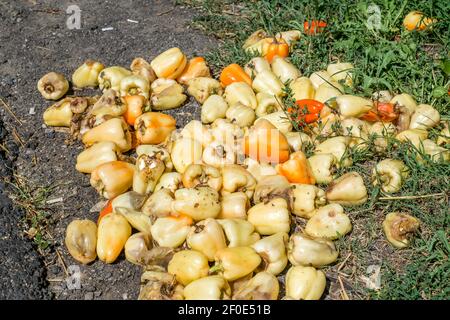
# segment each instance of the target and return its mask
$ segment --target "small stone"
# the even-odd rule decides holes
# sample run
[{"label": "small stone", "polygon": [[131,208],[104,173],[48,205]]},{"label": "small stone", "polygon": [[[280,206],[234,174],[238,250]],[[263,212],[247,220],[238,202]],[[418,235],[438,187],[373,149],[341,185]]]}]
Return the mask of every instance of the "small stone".
[{"label": "small stone", "polygon": [[94,293],[93,292],[89,292],[85,294],[84,299],[87,300],[93,300],[94,297]]},{"label": "small stone", "polygon": [[102,291],[98,290],[100,291],[95,291],[94,294],[95,297],[98,297],[102,295]]}]

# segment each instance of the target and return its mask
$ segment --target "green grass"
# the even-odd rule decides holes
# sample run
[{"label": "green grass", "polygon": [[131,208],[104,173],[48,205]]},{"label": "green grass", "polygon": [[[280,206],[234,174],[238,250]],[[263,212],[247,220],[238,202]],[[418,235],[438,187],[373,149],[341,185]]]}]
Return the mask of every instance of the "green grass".
[{"label": "green grass", "polygon": [[[324,33],[314,36],[303,36],[291,49],[290,60],[307,76],[318,70],[325,69],[328,63],[338,61],[354,63],[354,86],[345,90],[354,94],[368,96],[379,90],[389,90],[393,93],[410,93],[418,102],[432,104],[441,114],[443,120],[450,120],[450,97],[447,93],[450,82],[450,2],[445,0],[389,1],[349,1],[327,0],[309,1],[287,0],[238,1],[224,0],[181,0],[177,2],[195,6],[201,12],[194,20],[193,25],[221,40],[221,45],[207,54],[206,58],[216,76],[224,66],[233,63],[245,64],[251,57],[243,51],[242,44],[251,33],[261,28],[272,34],[289,29],[303,30],[303,21],[323,19],[328,25]],[[411,145],[399,144],[392,140],[387,150],[381,154],[374,153],[370,147],[365,150],[349,150],[355,163],[341,172],[356,170],[362,174],[368,187],[369,200],[365,205],[347,210],[355,226],[351,235],[336,241],[341,253],[337,265],[327,268],[327,272],[337,272],[337,267],[350,252],[350,257],[340,271],[347,274],[352,288],[350,293],[352,298],[373,299],[450,299],[449,225],[450,167],[448,163],[418,162],[416,158],[417,153]],[[371,186],[370,177],[374,163],[388,157],[403,160],[410,169],[410,177],[396,197],[429,195],[425,198],[379,200],[384,196],[377,187]],[[401,250],[393,249],[385,240],[381,225],[385,215],[393,211],[407,212],[421,220],[421,229],[409,248]],[[403,17],[412,10],[419,10],[438,20],[431,30],[420,32],[407,32],[402,25]],[[368,290],[361,280],[369,265],[381,265],[381,290]],[[367,22],[371,15],[369,7],[373,2],[381,11],[381,29],[368,29]],[[433,138],[439,130],[432,130],[429,135]]]}]

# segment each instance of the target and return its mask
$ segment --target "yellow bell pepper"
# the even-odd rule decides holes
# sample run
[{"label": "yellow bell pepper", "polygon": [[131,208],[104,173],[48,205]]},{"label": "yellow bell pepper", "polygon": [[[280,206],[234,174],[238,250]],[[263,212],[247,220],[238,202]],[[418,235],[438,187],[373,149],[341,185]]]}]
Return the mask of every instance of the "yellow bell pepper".
[{"label": "yellow bell pepper", "polygon": [[135,167],[129,163],[121,161],[112,161],[101,164],[94,169],[91,174],[90,183],[98,192],[101,195],[108,199],[111,199],[127,191],[132,186]]},{"label": "yellow bell pepper", "polygon": [[308,77],[300,77],[289,83],[289,86],[292,92],[293,97],[297,102],[297,100],[310,99],[314,99],[315,93],[315,89],[312,82],[311,81]]},{"label": "yellow bell pepper", "polygon": [[75,71],[72,75],[72,82],[75,87],[80,88],[90,87],[94,87],[98,86],[98,74],[106,67],[102,63],[92,60],[87,60],[79,67]]},{"label": "yellow bell pepper", "polygon": [[102,90],[112,89],[118,92],[120,91],[120,84],[123,78],[132,75],[131,71],[119,66],[113,66],[104,69],[99,73],[98,78],[99,88]]},{"label": "yellow bell pepper", "polygon": [[174,47],[165,51],[153,59],[150,64],[152,68],[156,74],[158,78],[162,78],[175,79],[181,75],[185,68],[187,64],[187,58],[179,48]]},{"label": "yellow bell pepper", "polygon": [[333,154],[337,161],[337,165],[341,167],[347,167],[352,164],[352,160],[348,152],[348,146],[350,142],[350,137],[337,136],[339,137],[333,137],[328,139],[316,146],[314,152],[316,155],[321,154]]},{"label": "yellow bell pepper", "polygon": [[242,166],[234,164],[227,164],[221,168],[223,182],[222,187],[222,195],[235,192],[242,191],[250,198],[252,197],[256,186],[256,181],[254,177],[246,170]]},{"label": "yellow bell pepper", "polygon": [[221,96],[223,94],[223,90],[220,82],[214,79],[207,77],[197,77],[188,81],[188,86],[187,90],[189,94],[195,98],[200,104],[203,104],[209,96],[213,95],[217,95]]},{"label": "yellow bell pepper", "polygon": [[136,160],[136,169],[134,173],[133,182],[133,190],[140,194],[148,194],[153,192],[155,188],[157,183],[165,170],[165,165],[163,160],[158,156],[150,156],[145,154],[141,154]]},{"label": "yellow bell pepper", "polygon": [[384,192],[389,193],[394,193],[399,191],[409,175],[409,170],[402,160],[398,160],[390,159],[386,159],[376,164],[372,171],[372,181],[373,185],[377,185],[381,182],[381,188]]},{"label": "yellow bell pepper", "polygon": [[[268,121],[277,128],[280,132],[284,134],[284,135],[293,130],[293,125],[284,111],[278,111],[266,115],[261,117],[260,118],[260,119],[264,119]],[[255,122],[261,121],[258,119]]]},{"label": "yellow bell pepper", "polygon": [[388,241],[396,248],[404,248],[409,245],[412,234],[416,232],[419,228],[420,224],[420,220],[414,217],[407,214],[396,212],[392,212],[387,214],[383,223],[383,229]]},{"label": "yellow bell pepper", "polygon": [[244,192],[233,192],[235,193],[230,193],[222,196],[221,203],[221,211],[217,218],[220,219],[247,219],[247,211],[250,205],[249,200],[247,196]]},{"label": "yellow bell pepper", "polygon": [[112,89],[106,89],[103,93],[100,99],[94,104],[90,113],[97,116],[102,116],[107,115],[111,116],[116,117],[123,115],[127,110],[127,106],[122,98],[118,94],[118,92]]},{"label": "yellow bell pepper", "polygon": [[87,264],[95,260],[97,256],[96,250],[97,240],[97,225],[93,222],[89,220],[73,220],[66,228],[65,240],[65,244],[71,256],[76,260],[84,264]]},{"label": "yellow bell pepper", "polygon": [[262,202],[266,202],[274,198],[278,197],[283,198],[289,202],[291,201],[291,185],[286,177],[276,174],[274,175],[269,175],[261,177],[256,186],[253,198],[253,202],[256,204]]},{"label": "yellow bell pepper", "polygon": [[172,161],[176,170],[182,174],[190,164],[196,163],[200,163],[202,158],[202,144],[196,140],[189,138],[182,138],[175,140],[171,148],[171,155]]},{"label": "yellow bell pepper", "polygon": [[408,109],[410,114],[414,113],[417,107],[417,104],[415,100],[411,95],[404,93],[396,95],[389,102],[395,105],[403,106],[407,108]]},{"label": "yellow bell pepper", "polygon": [[322,85],[324,83],[330,83],[334,80],[330,77],[332,76],[325,70],[321,70],[311,74],[309,78],[315,90],[317,90],[321,84]]},{"label": "yellow bell pepper", "polygon": [[300,77],[301,73],[299,69],[286,59],[279,56],[275,56],[272,61],[271,64],[271,68],[273,73],[280,79],[282,83],[285,83],[289,81],[293,81]]},{"label": "yellow bell pepper", "polygon": [[136,153],[138,157],[142,155],[146,155],[150,157],[157,157],[161,159],[164,163],[165,167],[165,172],[169,172],[172,171],[173,167],[173,163],[172,163],[170,155],[166,147],[161,145],[150,145],[142,144],[136,147]]},{"label": "yellow bell pepper", "polygon": [[143,233],[150,234],[151,232],[151,225],[152,225],[150,217],[146,215],[139,211],[137,211],[133,209],[122,207],[116,207],[114,212],[118,213],[125,217],[129,223],[132,227],[140,232],[145,232]]},{"label": "yellow bell pepper", "polygon": [[305,234],[299,233],[293,233],[290,238],[288,248],[288,257],[290,262],[295,266],[301,265],[302,266],[307,266],[320,267],[331,264],[337,260],[339,254],[332,241],[320,238],[313,238]]},{"label": "yellow bell pepper", "polygon": [[159,246],[164,247],[176,248],[182,245],[186,239],[193,221],[190,217],[181,215],[182,216],[173,216],[161,217],[157,219],[153,224],[151,228],[151,234],[153,238],[158,244]]},{"label": "yellow bell pepper", "polygon": [[194,281],[198,279],[206,277],[208,274],[209,268],[208,261],[206,257],[203,253],[197,251],[191,250],[183,250],[174,254],[168,265],[168,273],[174,275],[178,282],[185,286]]},{"label": "yellow bell pepper", "polygon": [[209,96],[205,101],[202,106],[201,111],[201,121],[206,124],[213,123],[217,119],[226,117],[226,112],[229,106],[223,97],[216,94]]},{"label": "yellow bell pepper", "polygon": [[299,151],[303,151],[304,152],[308,144],[312,145],[313,144],[312,140],[306,133],[300,132],[286,132],[285,136],[288,142],[290,148],[295,152]]},{"label": "yellow bell pepper", "polygon": [[331,153],[325,153],[321,154],[312,155],[308,160],[313,175],[317,183],[322,184],[327,184],[331,182],[335,177],[335,173],[337,169],[337,164],[338,162],[335,156]]},{"label": "yellow bell pepper", "polygon": [[143,232],[139,232],[134,234],[130,236],[126,242],[124,247],[125,255],[126,259],[130,262],[137,265],[146,265],[147,260],[149,252],[152,246],[151,235],[147,233]]},{"label": "yellow bell pepper", "polygon": [[368,197],[366,188],[363,180],[360,174],[356,172],[350,172],[343,175],[329,184],[326,193],[326,197],[329,203],[337,203],[346,206],[358,205],[362,204],[366,202]]},{"label": "yellow bell pepper", "polygon": [[255,232],[254,226],[249,222],[245,220],[241,219],[221,219],[216,221],[222,226],[225,233],[226,237],[228,241],[228,247],[236,247],[249,246],[253,244],[260,239],[259,234]]},{"label": "yellow bell pepper", "polygon": [[318,101],[323,103],[327,102],[334,107],[335,107],[336,102],[331,102],[330,100],[340,96],[342,96],[342,92],[344,92],[342,86],[338,83],[334,81],[333,81],[329,83],[326,82],[322,84],[317,88],[315,92],[314,99]]},{"label": "yellow bell pepper", "polygon": [[[217,168],[220,168],[228,164],[236,164],[236,152],[233,147],[228,144],[216,141],[211,143],[203,149],[202,159],[204,163]],[[234,139],[228,139],[233,141],[234,143]]]},{"label": "yellow bell pepper", "polygon": [[251,126],[255,120],[256,118],[255,111],[250,107],[239,103],[236,104],[231,106],[227,109],[226,114],[226,118],[237,125],[242,128]]},{"label": "yellow bell pepper", "polygon": [[187,285],[184,289],[183,295],[186,300],[230,300],[231,296],[231,289],[227,281],[224,277],[217,275],[213,275],[196,280]]},{"label": "yellow bell pepper", "polygon": [[150,85],[147,79],[139,75],[133,74],[123,78],[120,82],[120,92],[121,96],[141,95],[148,99],[150,94]]},{"label": "yellow bell pepper", "polygon": [[38,82],[37,86],[38,90],[46,100],[57,100],[64,96],[67,92],[69,88],[69,84],[67,80],[62,73],[50,72],[43,76]]},{"label": "yellow bell pepper", "polygon": [[253,244],[252,247],[263,259],[264,271],[268,272],[276,276],[282,272],[285,268],[288,262],[286,252],[286,248],[289,237],[286,232],[279,232],[267,237],[265,237],[258,241]]},{"label": "yellow bell pepper", "polygon": [[414,113],[412,114],[409,129],[419,129],[426,130],[433,127],[439,123],[440,119],[440,115],[438,111],[430,105],[425,104],[421,104],[417,106],[417,107]]},{"label": "yellow bell pepper", "polygon": [[325,192],[321,189],[315,186],[307,184],[292,184],[292,194],[293,198],[292,205],[292,213],[303,218],[309,219],[315,214],[315,210],[321,206],[326,204]]},{"label": "yellow bell pepper", "polygon": [[182,180],[184,187],[189,188],[193,188],[197,186],[208,186],[217,191],[220,191],[222,186],[222,177],[219,170],[216,168],[208,165],[198,164],[190,164],[184,172],[182,176]]},{"label": "yellow bell pepper", "polygon": [[251,109],[256,109],[257,105],[257,101],[256,96],[252,88],[247,83],[243,82],[233,82],[232,84],[228,85],[225,89],[224,95],[225,99],[229,106],[232,106],[238,103],[253,108]]},{"label": "yellow bell pepper", "polygon": [[201,221],[194,225],[187,236],[186,243],[191,249],[196,250],[202,253],[206,256],[209,261],[214,261],[214,257],[217,251],[226,247],[227,247],[226,240],[223,230],[220,224],[215,219],[211,218],[206,219]]},{"label": "yellow bell pepper", "polygon": [[373,102],[370,100],[356,96],[346,94],[346,95],[337,96],[336,101],[340,115],[344,118],[355,117],[360,117],[373,108]]},{"label": "yellow bell pepper", "polygon": [[252,78],[253,78],[259,73],[264,70],[271,70],[270,64],[269,63],[265,58],[261,57],[253,57],[244,67],[244,71]]},{"label": "yellow bell pepper", "polygon": [[91,173],[97,166],[107,162],[116,161],[119,151],[116,145],[112,142],[104,141],[95,144],[81,152],[77,157],[76,165],[76,169],[80,172],[87,173]]},{"label": "yellow bell pepper", "polygon": [[172,212],[172,204],[174,200],[174,195],[172,190],[165,188],[163,188],[156,191],[147,199],[142,207],[142,212],[148,216],[159,217],[164,217],[169,216]]},{"label": "yellow bell pepper", "polygon": [[135,124],[136,136],[139,142],[146,144],[158,144],[164,142],[171,133],[175,129],[176,121],[172,116],[166,114],[154,112],[146,112],[137,118]]},{"label": "yellow bell pepper", "polygon": [[182,179],[182,175],[180,173],[176,172],[165,172],[160,178],[156,186],[155,187],[155,192],[163,188],[168,189],[172,192],[174,192],[178,189],[183,187]]},{"label": "yellow bell pepper", "polygon": [[327,71],[331,76],[331,78],[337,82],[343,81],[347,86],[352,86],[353,82],[352,76],[352,72],[354,68],[353,64],[349,63],[332,63],[334,64],[329,64],[327,67]]},{"label": "yellow bell pepper", "polygon": [[270,273],[266,272],[259,272],[252,278],[239,288],[232,296],[233,300],[277,300],[279,292],[279,285],[278,281],[276,277]]},{"label": "yellow bell pepper", "polygon": [[[282,108],[279,100],[275,97],[269,94],[265,93],[258,93],[256,96],[258,105],[255,111],[257,118],[262,117],[274,113],[278,111],[282,111]],[[285,116],[286,120],[287,120],[286,114]]]},{"label": "yellow bell pepper", "polygon": [[326,286],[326,279],[325,275],[321,270],[317,270],[312,267],[294,266],[289,269],[286,275],[285,283],[286,289],[286,296],[287,296],[296,300],[319,300],[323,294]]},{"label": "yellow bell pepper", "polygon": [[124,208],[136,211],[140,211],[142,207],[145,202],[147,197],[139,194],[133,191],[129,191],[129,192],[124,193],[114,198],[111,202],[112,211],[115,212],[117,208]]},{"label": "yellow bell pepper", "polygon": [[66,98],[57,102],[46,109],[43,116],[44,123],[48,126],[53,126],[70,127],[73,114],[71,107],[72,98]]},{"label": "yellow bell pepper", "polygon": [[122,118],[115,118],[108,120],[97,126],[91,129],[82,135],[82,142],[87,146],[89,146],[99,142],[109,141],[110,142],[114,142],[121,152],[125,152],[131,149],[131,135],[128,126]]},{"label": "yellow bell pepper", "polygon": [[175,200],[172,204],[172,209],[175,213],[190,216],[193,220],[198,221],[208,218],[215,218],[221,212],[221,207],[217,191],[209,187],[200,187],[193,188],[186,188],[175,190]]},{"label": "yellow bell pepper", "polygon": [[131,69],[132,73],[143,77],[147,80],[149,84],[152,84],[157,78],[157,77],[154,71],[150,65],[145,59],[138,57],[134,59],[133,60],[130,66],[130,71]]},{"label": "yellow bell pepper", "polygon": [[127,240],[131,235],[131,227],[125,218],[120,214],[113,212],[103,217],[99,222],[97,244],[96,248],[99,259],[107,263],[113,263],[117,258],[123,249]]},{"label": "yellow bell pepper", "polygon": [[276,75],[272,71],[264,70],[262,72],[258,73],[255,77],[253,81],[252,86],[255,91],[260,92],[266,93],[270,95],[280,97],[283,95],[283,91],[284,85]]},{"label": "yellow bell pepper", "polygon": [[225,248],[217,251],[215,257],[216,262],[211,271],[218,271],[228,281],[233,281],[249,274],[255,270],[261,262],[261,259],[254,249],[247,247],[234,247],[230,248]]},{"label": "yellow bell pepper", "polygon": [[290,228],[290,214],[288,209],[288,205],[286,200],[282,198],[276,198],[266,203],[260,203],[255,205],[249,209],[248,214],[248,221],[254,225],[257,232],[263,235],[270,235],[274,234],[278,232],[289,232]]},{"label": "yellow bell pepper", "polygon": [[333,240],[337,239],[341,236],[343,236],[350,232],[352,228],[352,225],[349,218],[344,212],[342,206],[338,204],[331,204],[318,208],[316,212],[307,223],[305,229],[305,233],[312,237],[317,238],[324,238],[329,240]]},{"label": "yellow bell pepper", "polygon": [[272,165],[265,163],[261,163],[251,158],[246,158],[244,161],[243,165],[247,168],[247,170],[258,182],[266,176],[277,175],[277,171],[276,170]]}]

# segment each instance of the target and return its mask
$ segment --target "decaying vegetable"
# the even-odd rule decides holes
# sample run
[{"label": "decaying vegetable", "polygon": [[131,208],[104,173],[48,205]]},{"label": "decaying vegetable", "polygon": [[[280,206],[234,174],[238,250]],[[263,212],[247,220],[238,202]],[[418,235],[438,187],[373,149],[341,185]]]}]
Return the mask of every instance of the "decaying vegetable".
[{"label": "decaying vegetable", "polygon": [[147,259],[147,255],[152,246],[151,239],[151,235],[147,233],[143,232],[139,232],[134,234],[130,236],[125,244],[125,253],[126,259],[130,262],[134,264],[141,265],[146,265]]},{"label": "decaying vegetable", "polygon": [[162,188],[162,189],[155,191],[145,202],[142,208],[142,212],[149,216],[158,217],[164,217],[169,216],[172,212],[172,204],[174,200],[174,195],[172,190],[166,188]]},{"label": "decaying vegetable", "polygon": [[39,91],[45,99],[50,100],[57,100],[65,95],[69,88],[69,84],[67,80],[63,74],[58,73],[54,72],[50,72],[42,77],[38,82],[37,87]]},{"label": "decaying vegetable", "polygon": [[211,77],[209,68],[207,65],[206,60],[202,57],[195,57],[191,59],[190,59],[182,73],[177,79],[178,82],[182,84],[187,84],[189,80],[199,77]]},{"label": "decaying vegetable", "polygon": [[255,232],[255,228],[249,221],[242,219],[221,219],[217,221],[222,227],[227,239],[228,247],[234,247],[249,246],[253,244],[260,239],[259,233]]},{"label": "decaying vegetable", "polygon": [[97,240],[97,225],[93,222],[89,220],[74,220],[66,227],[65,244],[69,252],[74,259],[84,264],[87,264],[95,260],[97,256],[96,250]]},{"label": "decaying vegetable", "polygon": [[312,155],[308,160],[313,175],[317,183],[326,184],[330,183],[335,178],[335,174],[337,169],[337,159],[333,154],[329,153],[325,153],[321,154]]},{"label": "decaying vegetable", "polygon": [[349,172],[340,177],[329,184],[326,193],[326,197],[329,203],[337,203],[346,206],[358,205],[362,204],[366,202],[368,197],[366,188],[363,180],[360,174],[356,172]]},{"label": "decaying vegetable", "polygon": [[410,241],[410,237],[417,231],[420,225],[420,221],[416,218],[404,213],[392,212],[388,214],[383,222],[383,229],[388,241],[394,246],[398,248],[404,248],[408,246]]},{"label": "decaying vegetable", "polygon": [[188,86],[187,90],[189,94],[195,98],[199,103],[203,104],[209,96],[213,95],[217,95],[221,96],[223,92],[223,89],[218,81],[209,77],[197,77],[192,79],[187,82]]},{"label": "decaying vegetable", "polygon": [[372,172],[372,181],[374,185],[381,184],[381,188],[384,192],[389,193],[394,193],[399,191],[409,175],[409,170],[407,166],[400,160],[389,159],[385,159],[376,165]]},{"label": "decaying vegetable", "polygon": [[292,184],[292,213],[303,218],[311,218],[316,212],[315,210],[322,206],[326,204],[326,198],[324,190],[312,185],[304,184]]},{"label": "decaying vegetable", "polygon": [[326,278],[323,272],[312,267],[296,266],[292,266],[288,271],[286,275],[285,286],[286,284],[286,296],[298,300],[319,300],[324,292],[326,284]]},{"label": "decaying vegetable", "polygon": [[266,272],[259,272],[252,278],[248,281],[235,292],[232,297],[233,300],[277,300],[279,292],[279,285],[278,281],[276,277],[270,273]]},{"label": "decaying vegetable", "polygon": [[183,300],[183,285],[178,284],[174,276],[169,274],[165,272],[163,267],[155,266],[147,267],[141,277],[141,287],[138,299],[141,300]]},{"label": "decaying vegetable", "polygon": [[229,106],[232,106],[238,103],[250,107],[254,110],[257,106],[257,101],[256,96],[251,86],[244,82],[233,82],[225,88],[224,97]]},{"label": "decaying vegetable", "polygon": [[217,191],[220,191],[222,186],[222,177],[220,171],[216,168],[208,165],[194,164],[190,164],[183,173],[182,178],[183,185],[187,188],[193,188],[197,186],[208,186],[212,188]]},{"label": "decaying vegetable", "polygon": [[349,218],[344,212],[342,206],[338,204],[330,204],[317,209],[316,212],[307,223],[305,228],[305,232],[309,235],[315,238],[324,238],[330,240],[334,240],[350,232],[352,228],[352,225]]},{"label": "decaying vegetable", "polygon": [[168,273],[173,274],[178,282],[185,286],[194,281],[207,276],[209,269],[208,260],[205,255],[200,252],[192,250],[183,250],[174,254],[173,258],[171,260],[168,265]]},{"label": "decaying vegetable", "polygon": [[252,197],[256,186],[256,181],[252,175],[246,170],[241,166],[234,164],[230,164],[222,167],[221,171],[222,175],[223,182],[222,187],[222,195],[226,194],[240,191],[244,192],[250,199]]},{"label": "decaying vegetable", "polygon": [[288,247],[288,257],[290,262],[295,266],[299,265],[306,266],[321,267],[333,263],[337,258],[339,254],[332,241],[320,238],[313,238],[305,234],[300,233],[296,233],[291,235]]},{"label": "decaying vegetable", "polygon": [[232,219],[236,218],[241,219],[247,219],[247,211],[250,205],[249,199],[247,195],[243,192],[233,192],[235,193],[230,193],[222,195],[221,204],[221,211],[218,216],[219,219]]},{"label": "decaying vegetable", "polygon": [[90,183],[98,192],[101,195],[108,199],[111,199],[127,191],[132,186],[135,169],[134,165],[121,161],[110,161],[102,164],[96,167],[91,174]]},{"label": "decaying vegetable", "polygon": [[252,247],[262,258],[262,269],[274,275],[278,275],[284,270],[287,265],[288,261],[286,253],[286,248],[289,237],[286,232],[279,232],[267,237],[262,238],[253,244]]},{"label": "decaying vegetable", "polygon": [[274,234],[278,232],[289,232],[290,228],[290,216],[287,203],[285,199],[281,198],[275,198],[266,203],[260,203],[256,205],[249,209],[248,214],[248,221],[254,225],[257,232],[263,235],[270,235]]},{"label": "decaying vegetable", "polygon": [[206,277],[194,281],[187,285],[184,289],[183,295],[186,300],[227,300],[231,299],[231,289],[226,279],[219,275],[214,275]]},{"label": "decaying vegetable", "polygon": [[114,66],[103,69],[99,74],[98,77],[99,89],[104,90],[112,89],[116,91],[120,91],[120,84],[123,78],[132,75],[132,72],[129,70],[119,66]]},{"label": "decaying vegetable", "polygon": [[297,151],[290,154],[289,160],[281,164],[278,164],[276,167],[277,172],[287,178],[289,182],[293,183],[310,184],[315,184],[315,179],[313,173],[311,169],[308,161],[306,157],[302,151]]},{"label": "decaying vegetable", "polygon": [[164,247],[176,248],[183,244],[190,230],[190,226],[193,224],[193,220],[187,216],[181,215],[179,216],[170,216],[158,218],[153,224],[151,228],[151,234],[153,238],[158,244],[159,246]]},{"label": "decaying vegetable", "polygon": [[213,123],[217,119],[226,117],[226,112],[229,106],[223,97],[216,94],[214,95],[210,95],[205,101],[202,106],[201,115],[201,119],[202,123]]},{"label": "decaying vegetable", "polygon": [[202,158],[202,147],[201,143],[196,140],[189,138],[180,138],[175,141],[172,146],[171,151],[171,156],[173,164],[175,168],[178,172],[182,174],[190,164],[200,163]]},{"label": "decaying vegetable", "polygon": [[231,248],[225,248],[217,251],[215,257],[216,262],[212,269],[213,271],[217,272],[223,276],[227,281],[233,281],[247,275],[256,269],[261,262],[261,259],[254,249],[250,247],[233,247]]},{"label": "decaying vegetable", "polygon": [[128,222],[132,227],[140,232],[143,232],[149,234],[151,233],[151,229],[152,223],[150,217],[139,211],[137,211],[133,209],[122,207],[116,207],[114,211],[115,212],[120,214],[126,218]]},{"label": "decaying vegetable", "polygon": [[189,247],[202,253],[206,256],[209,261],[214,261],[214,257],[217,251],[226,247],[227,247],[226,240],[224,233],[220,224],[216,220],[211,218],[206,219],[201,221],[194,225],[187,236],[186,242]]},{"label": "decaying vegetable", "polygon": [[97,249],[97,254],[99,259],[107,263],[113,263],[119,255],[124,247],[126,242],[131,235],[131,228],[128,222],[121,214],[116,213],[112,213],[105,216],[100,220],[98,228]]},{"label": "decaying vegetable", "polygon": [[43,116],[44,123],[48,126],[55,126],[70,127],[73,114],[72,107],[71,109],[71,104],[73,100],[72,98],[66,98],[57,102],[46,109]]},{"label": "decaying vegetable", "polygon": [[267,175],[261,177],[256,186],[254,195],[253,200],[255,204],[268,201],[274,198],[283,198],[290,203],[292,201],[291,196],[291,185],[287,179],[283,176],[279,175]]},{"label": "decaying vegetable", "polygon": [[216,218],[221,209],[218,192],[210,187],[204,186],[200,186],[193,188],[184,188],[176,190],[174,194],[176,198],[172,204],[172,209],[175,213],[190,216],[193,220],[198,221],[208,218]]},{"label": "decaying vegetable", "polygon": [[79,67],[75,71],[72,75],[72,82],[75,87],[80,88],[90,87],[94,87],[98,86],[98,74],[106,67],[102,63],[92,60],[87,60]]},{"label": "decaying vegetable", "polygon": [[131,62],[130,69],[131,70],[133,74],[139,75],[145,78],[148,82],[150,84],[155,81],[157,77],[154,71],[150,65],[145,59],[138,57]]},{"label": "decaying vegetable", "polygon": [[131,149],[131,135],[128,126],[124,120],[120,118],[112,118],[93,128],[88,131],[82,135],[82,141],[85,145],[89,146],[99,142],[109,141],[110,142],[114,142],[121,152],[125,152]]},{"label": "decaying vegetable", "polygon": [[187,64],[187,58],[180,49],[175,47],[167,50],[156,57],[152,60],[150,64],[158,78],[176,79],[181,75],[185,68]]},{"label": "decaying vegetable", "polygon": [[137,118],[135,122],[136,137],[141,143],[148,144],[157,144],[163,142],[170,134],[175,129],[176,121],[172,116],[166,114],[154,112],[146,112]]}]

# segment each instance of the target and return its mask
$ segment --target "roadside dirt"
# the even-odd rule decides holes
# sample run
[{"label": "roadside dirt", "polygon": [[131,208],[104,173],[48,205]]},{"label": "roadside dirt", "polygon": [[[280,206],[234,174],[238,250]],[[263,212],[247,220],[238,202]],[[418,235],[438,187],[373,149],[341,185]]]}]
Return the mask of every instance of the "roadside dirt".
[{"label": "roadside dirt", "polygon": [[[45,252],[44,258],[40,258],[32,248],[32,243],[25,238],[19,222],[24,213],[20,210],[12,207],[11,202],[0,192],[0,209],[2,217],[0,223],[0,235],[9,239],[0,243],[0,260],[9,262],[0,266],[0,284],[3,298],[103,299],[136,299],[139,289],[140,268],[130,264],[122,257],[110,266],[98,261],[88,266],[79,265],[69,255],[63,244],[65,228],[70,221],[77,218],[97,219],[97,213],[89,210],[101,199],[89,184],[89,177],[75,171],[75,157],[83,149],[79,143],[69,146],[63,144],[67,134],[42,125],[42,115],[49,103],[42,98],[36,88],[36,83],[41,76],[50,71],[62,72],[69,80],[73,71],[86,59],[98,59],[106,65],[117,65],[128,66],[134,57],[140,56],[149,60],[157,54],[171,47],[178,46],[188,55],[202,54],[217,43],[196,31],[189,29],[188,24],[194,13],[169,1],[124,0],[119,2],[79,0],[75,1],[10,1],[0,0],[0,96],[19,120],[20,125],[2,104],[0,111],[0,118],[5,125],[0,127],[0,132],[9,132],[0,141],[13,151],[7,154],[3,150],[0,168],[12,167],[15,173],[25,178],[34,186],[54,187],[49,200],[61,198],[63,200],[48,205],[51,214],[51,226],[49,232],[53,238],[53,246]],[[177,118],[178,126],[182,126],[199,114],[198,105],[191,101],[183,107],[169,112]],[[67,29],[66,21],[69,16],[66,12],[67,7],[75,3],[81,10],[81,29]],[[11,170],[1,169],[1,176],[6,179],[11,175]],[[0,183],[0,191],[5,189],[5,185]],[[68,277],[72,271],[80,272]],[[101,31],[111,26],[113,30]]]}]

